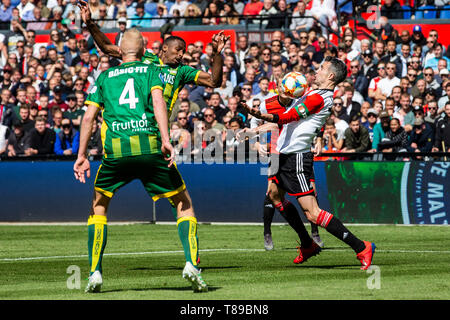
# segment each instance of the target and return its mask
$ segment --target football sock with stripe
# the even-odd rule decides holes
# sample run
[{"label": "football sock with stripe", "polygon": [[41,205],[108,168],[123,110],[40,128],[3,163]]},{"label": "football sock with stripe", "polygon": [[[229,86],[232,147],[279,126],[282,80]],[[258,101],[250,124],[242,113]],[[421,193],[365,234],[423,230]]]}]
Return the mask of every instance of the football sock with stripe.
[{"label": "football sock with stripe", "polygon": [[263,216],[264,228],[264,235],[267,234],[271,234],[271,223],[272,223],[275,211],[275,208],[270,199],[268,195],[267,194],[264,200]]},{"label": "football sock with stripe", "polygon": [[106,246],[107,240],[107,220],[106,216],[96,215],[91,215],[88,219],[88,252],[90,267],[90,275],[94,272],[98,270],[102,274],[102,259],[104,251]]},{"label": "football sock with stripe", "polygon": [[287,200],[283,200],[285,201],[279,203],[275,206],[283,217],[288,223],[297,233],[300,239],[302,246],[306,248],[311,246],[312,242],[312,238],[309,235],[306,229],[302,220],[301,219],[297,210],[293,204]]},{"label": "football sock with stripe", "polygon": [[357,253],[362,252],[365,248],[364,242],[359,239],[350,232],[342,223],[339,219],[335,217],[330,213],[322,209],[317,218],[316,224],[323,227],[330,233],[347,244]]},{"label": "football sock with stripe", "polygon": [[186,262],[191,262],[194,267],[197,267],[198,255],[198,247],[197,224],[197,219],[194,217],[182,217],[177,220],[178,233],[182,244],[185,256]]}]

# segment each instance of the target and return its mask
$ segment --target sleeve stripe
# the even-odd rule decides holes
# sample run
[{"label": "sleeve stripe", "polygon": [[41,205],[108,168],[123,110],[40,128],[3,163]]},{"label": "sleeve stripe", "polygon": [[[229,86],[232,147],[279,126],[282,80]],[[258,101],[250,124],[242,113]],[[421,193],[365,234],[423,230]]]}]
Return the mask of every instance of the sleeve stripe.
[{"label": "sleeve stripe", "polygon": [[201,70],[199,70],[196,75],[194,79],[194,81],[197,85],[198,78],[200,74]]},{"label": "sleeve stripe", "polygon": [[86,100],[85,103],[85,105],[91,105],[95,106],[100,109],[101,109],[101,106],[97,103],[92,101]]}]

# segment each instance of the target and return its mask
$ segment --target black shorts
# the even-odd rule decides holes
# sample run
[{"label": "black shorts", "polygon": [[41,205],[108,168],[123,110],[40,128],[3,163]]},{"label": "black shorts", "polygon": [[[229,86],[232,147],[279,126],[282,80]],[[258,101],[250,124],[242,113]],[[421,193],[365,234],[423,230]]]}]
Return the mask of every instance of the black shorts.
[{"label": "black shorts", "polygon": [[305,153],[285,154],[279,154],[279,165],[276,174],[269,176],[269,180],[273,181],[282,189],[292,196],[299,197],[309,195],[314,195],[314,190],[312,182],[315,180],[314,174],[313,161],[314,157],[312,152]]}]

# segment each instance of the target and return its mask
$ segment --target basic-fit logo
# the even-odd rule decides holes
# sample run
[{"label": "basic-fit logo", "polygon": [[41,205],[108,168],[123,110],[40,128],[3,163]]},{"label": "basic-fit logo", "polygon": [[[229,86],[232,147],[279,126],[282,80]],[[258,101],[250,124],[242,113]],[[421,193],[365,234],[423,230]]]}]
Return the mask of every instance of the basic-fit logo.
[{"label": "basic-fit logo", "polygon": [[133,120],[133,119],[127,122],[118,122],[114,121],[112,124],[112,129],[114,132],[119,131],[125,131],[130,130],[134,132],[148,131],[150,129],[146,114],[144,113],[142,116],[141,120]]}]

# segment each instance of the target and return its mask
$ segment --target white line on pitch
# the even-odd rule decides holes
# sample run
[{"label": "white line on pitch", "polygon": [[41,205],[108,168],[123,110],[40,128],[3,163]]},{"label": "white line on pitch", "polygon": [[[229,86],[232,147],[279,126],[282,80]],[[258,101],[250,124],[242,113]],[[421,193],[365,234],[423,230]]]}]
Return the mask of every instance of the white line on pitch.
[{"label": "white line on pitch", "polygon": [[[35,257],[29,257],[7,258],[0,258],[0,262],[10,262],[27,261],[40,260],[63,259],[72,259],[87,258],[87,255],[69,255],[65,256],[57,256]],[[112,253],[105,253],[104,256],[115,256],[138,255],[167,254],[179,254],[184,252],[181,250],[175,250],[171,251],[154,251],[146,252]],[[421,253],[429,253],[446,254],[450,254],[450,251],[428,250],[382,250],[378,249],[377,252],[380,253]],[[209,252],[213,253],[215,252],[232,251],[261,252],[266,251],[263,249],[239,249],[203,249],[199,252]],[[349,249],[342,247],[343,248],[338,248],[328,249],[331,251],[349,251]]]}]

